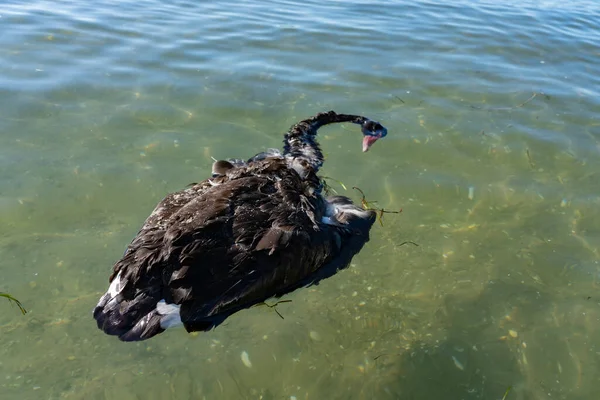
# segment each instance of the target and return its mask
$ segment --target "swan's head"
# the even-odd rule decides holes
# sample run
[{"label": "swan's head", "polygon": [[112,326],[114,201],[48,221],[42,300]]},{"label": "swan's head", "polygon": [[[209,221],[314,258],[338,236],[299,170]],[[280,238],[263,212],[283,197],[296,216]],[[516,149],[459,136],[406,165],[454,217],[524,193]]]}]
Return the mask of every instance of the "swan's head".
[{"label": "swan's head", "polygon": [[387,134],[387,129],[377,122],[367,119],[362,123],[362,132],[364,136],[363,141],[363,152],[368,151],[373,144],[379,139],[385,137]]}]

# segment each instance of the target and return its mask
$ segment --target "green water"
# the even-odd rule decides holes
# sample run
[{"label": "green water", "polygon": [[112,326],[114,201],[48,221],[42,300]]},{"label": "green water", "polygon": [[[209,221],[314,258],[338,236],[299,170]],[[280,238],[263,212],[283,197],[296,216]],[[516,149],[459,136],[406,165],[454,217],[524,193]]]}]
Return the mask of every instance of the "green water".
[{"label": "green water", "polygon": [[[364,2],[187,2],[139,2],[102,0],[91,5],[72,1],[4,2],[0,9],[0,290],[17,296],[29,311],[24,317],[6,301],[0,302],[0,399],[452,399],[600,399],[600,154],[600,7],[593,2]],[[329,109],[377,118],[390,130],[388,136],[362,155],[360,133],[350,124],[322,128],[319,139],[327,157],[322,173],[362,189],[372,201],[401,215],[388,214],[372,231],[372,239],[349,268],[315,287],[294,292],[278,308],[284,319],[265,306],[240,312],[214,331],[193,336],[176,329],[139,344],[123,343],[98,331],[90,312],[107,286],[110,269],[162,196],[208,176],[213,158],[245,158],[270,147],[280,147],[284,131],[299,120]],[[358,200],[361,196],[332,182],[333,188]]]}]

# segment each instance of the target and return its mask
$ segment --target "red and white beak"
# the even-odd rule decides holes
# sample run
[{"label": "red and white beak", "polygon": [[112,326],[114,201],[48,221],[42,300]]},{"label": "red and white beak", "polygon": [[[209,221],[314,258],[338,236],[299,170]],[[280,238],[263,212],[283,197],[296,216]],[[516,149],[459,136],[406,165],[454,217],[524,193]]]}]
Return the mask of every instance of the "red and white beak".
[{"label": "red and white beak", "polygon": [[366,135],[363,137],[363,141],[362,148],[363,152],[367,152],[370,148],[381,136],[371,135]]}]

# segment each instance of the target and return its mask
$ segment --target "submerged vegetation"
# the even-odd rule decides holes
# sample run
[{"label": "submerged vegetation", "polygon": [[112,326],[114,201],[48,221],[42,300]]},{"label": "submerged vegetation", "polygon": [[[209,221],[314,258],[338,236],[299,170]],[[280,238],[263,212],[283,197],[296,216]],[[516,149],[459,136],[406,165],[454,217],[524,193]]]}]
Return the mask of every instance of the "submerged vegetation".
[{"label": "submerged vegetation", "polygon": [[10,303],[14,303],[19,309],[23,315],[27,313],[27,310],[25,309],[20,301],[11,295],[7,293],[0,292],[0,297],[3,297],[7,299]]},{"label": "submerged vegetation", "polygon": [[[363,209],[368,210],[372,210],[376,211],[378,216],[378,220],[381,226],[383,226],[383,215],[386,213],[398,214],[402,213],[402,208],[398,211],[385,210],[384,208],[380,208],[376,207],[377,201],[370,201],[366,200],[366,196],[362,189],[354,186],[353,185],[352,189],[357,190],[361,195],[361,205]],[[321,177],[321,181],[323,185],[323,189],[326,195],[337,194],[339,193],[327,183],[327,180],[331,180],[339,184],[344,190],[348,190],[344,183],[336,179],[326,176]]]}]

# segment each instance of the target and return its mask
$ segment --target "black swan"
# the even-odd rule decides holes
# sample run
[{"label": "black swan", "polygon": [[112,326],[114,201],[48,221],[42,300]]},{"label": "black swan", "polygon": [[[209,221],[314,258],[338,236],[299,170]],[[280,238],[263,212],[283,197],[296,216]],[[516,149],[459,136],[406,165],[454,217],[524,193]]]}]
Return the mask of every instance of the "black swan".
[{"label": "black swan", "polygon": [[316,175],[323,162],[323,156],[315,137],[319,128],[332,123],[351,122],[361,126],[363,135],[363,151],[367,151],[375,141],[387,135],[387,130],[380,124],[362,116],[341,114],[330,111],[297,123],[285,134],[283,154],[273,149],[246,160],[215,161],[211,178],[178,192],[167,195],[155,208],[113,269],[108,290],[100,299],[93,314],[99,328],[109,335],[117,335],[121,341],[138,341],[148,339],[173,326],[183,325],[188,332],[209,330],[220,324],[233,313],[305,286],[312,285],[346,267],[369,239],[369,232],[376,218],[376,212],[355,206],[349,198],[341,196],[323,197],[323,183]]}]

